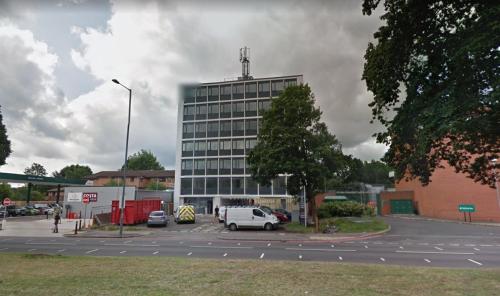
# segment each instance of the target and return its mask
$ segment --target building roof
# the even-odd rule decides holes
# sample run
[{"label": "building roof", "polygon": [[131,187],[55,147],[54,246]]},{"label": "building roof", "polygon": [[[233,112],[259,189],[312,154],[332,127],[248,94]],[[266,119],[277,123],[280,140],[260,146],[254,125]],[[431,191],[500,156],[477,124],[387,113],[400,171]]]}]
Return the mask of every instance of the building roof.
[{"label": "building roof", "polygon": [[[155,178],[160,178],[175,177],[175,170],[127,170],[126,177],[132,177]],[[87,176],[86,179],[90,180],[94,180],[100,178],[119,177],[123,177],[123,171],[103,171]]]}]

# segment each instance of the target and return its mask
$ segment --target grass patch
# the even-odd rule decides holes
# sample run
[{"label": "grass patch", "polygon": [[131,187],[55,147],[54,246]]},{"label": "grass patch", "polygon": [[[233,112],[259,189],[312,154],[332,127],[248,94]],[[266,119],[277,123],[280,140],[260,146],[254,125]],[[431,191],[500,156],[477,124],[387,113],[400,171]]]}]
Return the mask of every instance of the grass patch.
[{"label": "grass patch", "polygon": [[500,285],[500,269],[452,269],[315,262],[266,261],[252,260],[217,260],[163,257],[81,257],[53,256],[37,257],[37,261],[20,254],[0,254],[0,260],[6,268],[0,269],[0,281],[3,295],[72,295],[76,293],[80,296],[93,295],[196,295],[200,296],[217,295],[271,295],[277,293],[287,295],[410,295],[476,295],[497,295]]},{"label": "grass patch", "polygon": [[[352,233],[375,232],[385,230],[389,227],[385,222],[380,219],[372,217],[354,217],[352,218],[328,218],[320,220],[320,232],[322,233],[327,227],[327,225],[335,225],[337,232],[344,233]],[[314,226],[303,227],[305,226],[297,222],[293,222],[284,225],[284,229],[288,232],[299,233],[314,233]]]}]

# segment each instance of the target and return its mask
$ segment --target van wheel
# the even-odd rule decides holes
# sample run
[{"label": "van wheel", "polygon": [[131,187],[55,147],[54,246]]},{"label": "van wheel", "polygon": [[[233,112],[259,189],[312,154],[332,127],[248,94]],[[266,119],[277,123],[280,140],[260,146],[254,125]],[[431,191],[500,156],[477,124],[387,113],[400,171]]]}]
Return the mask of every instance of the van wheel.
[{"label": "van wheel", "polygon": [[233,223],[229,225],[229,230],[234,231],[238,230],[237,229],[237,228],[236,224]]},{"label": "van wheel", "polygon": [[271,223],[266,223],[264,227],[265,230],[268,231],[272,230],[273,228]]}]

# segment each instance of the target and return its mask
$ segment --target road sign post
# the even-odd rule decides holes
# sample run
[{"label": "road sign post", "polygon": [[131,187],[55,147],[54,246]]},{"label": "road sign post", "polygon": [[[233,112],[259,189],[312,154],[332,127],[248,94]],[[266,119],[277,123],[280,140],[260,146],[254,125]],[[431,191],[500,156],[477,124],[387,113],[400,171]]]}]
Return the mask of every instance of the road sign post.
[{"label": "road sign post", "polygon": [[83,227],[85,230],[86,226],[86,220],[87,206],[90,201],[90,197],[89,196],[84,194],[82,200],[82,201],[85,205],[84,214],[84,223]]},{"label": "road sign post", "polygon": [[469,222],[471,222],[471,213],[475,212],[475,205],[473,204],[460,204],[458,207],[459,212],[463,212],[464,216],[464,221],[467,222],[467,212],[469,216]]}]

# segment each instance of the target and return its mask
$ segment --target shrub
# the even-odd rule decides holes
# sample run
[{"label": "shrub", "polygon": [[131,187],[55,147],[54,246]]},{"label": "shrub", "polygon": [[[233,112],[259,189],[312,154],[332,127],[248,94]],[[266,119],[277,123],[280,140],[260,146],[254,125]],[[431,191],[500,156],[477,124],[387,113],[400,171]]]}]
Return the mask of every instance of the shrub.
[{"label": "shrub", "polygon": [[321,219],[325,218],[334,217],[345,217],[356,216],[369,215],[373,217],[374,213],[373,209],[360,203],[352,201],[342,201],[344,202],[325,203],[320,206],[318,210],[318,215]]}]

